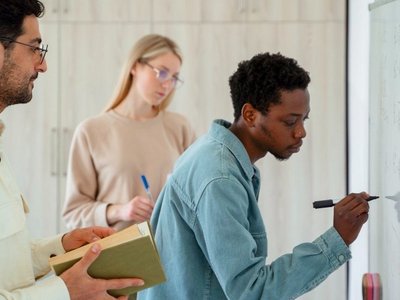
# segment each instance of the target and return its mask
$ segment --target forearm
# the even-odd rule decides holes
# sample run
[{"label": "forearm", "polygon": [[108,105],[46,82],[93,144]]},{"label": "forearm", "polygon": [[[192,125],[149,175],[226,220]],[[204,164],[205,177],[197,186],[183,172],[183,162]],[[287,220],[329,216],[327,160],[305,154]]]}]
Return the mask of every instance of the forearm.
[{"label": "forearm", "polygon": [[294,299],[318,286],[322,282],[332,273],[351,258],[350,251],[335,229],[331,228],[313,242],[300,244],[294,248],[292,253],[280,257],[269,266],[267,266],[266,279],[264,283],[263,296],[276,295],[276,298],[268,298],[271,299]]},{"label": "forearm", "polygon": [[334,271],[346,262],[351,257],[348,248],[337,234],[330,229],[315,241],[312,243],[304,243],[299,245],[294,248],[292,253],[284,255],[278,258],[269,265],[265,265],[265,260],[261,257],[252,257],[247,254],[242,254],[240,263],[222,266],[223,264],[213,263],[213,269],[216,274],[225,274],[220,277],[225,279],[220,285],[227,287],[224,291],[229,298],[236,299],[268,299],[272,300],[289,299],[294,299],[318,286],[324,280]]},{"label": "forearm", "polygon": [[68,228],[72,229],[93,226],[102,226],[107,227],[110,225],[107,221],[106,214],[106,210],[109,203],[103,203],[95,201],[87,202],[89,201],[80,201],[77,199],[70,203],[66,203],[63,213],[63,217],[65,221]]}]

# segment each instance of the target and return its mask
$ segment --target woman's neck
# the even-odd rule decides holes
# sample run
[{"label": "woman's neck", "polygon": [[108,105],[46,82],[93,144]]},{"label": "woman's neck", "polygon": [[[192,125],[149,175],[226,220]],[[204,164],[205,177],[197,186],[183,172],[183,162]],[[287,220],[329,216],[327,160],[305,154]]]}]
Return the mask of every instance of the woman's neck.
[{"label": "woman's neck", "polygon": [[137,121],[142,121],[154,118],[159,114],[159,107],[152,106],[144,101],[137,98],[131,90],[120,104],[114,109],[117,113],[121,115]]}]

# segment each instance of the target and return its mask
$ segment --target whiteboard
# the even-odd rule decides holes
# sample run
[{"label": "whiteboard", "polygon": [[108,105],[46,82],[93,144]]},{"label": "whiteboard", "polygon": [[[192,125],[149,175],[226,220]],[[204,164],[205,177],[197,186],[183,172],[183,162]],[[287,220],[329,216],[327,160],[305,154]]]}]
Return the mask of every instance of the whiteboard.
[{"label": "whiteboard", "polygon": [[369,165],[369,191],[371,195],[380,195],[381,199],[370,203],[369,234],[369,272],[379,273],[382,281],[384,299],[400,299],[400,0],[390,1],[376,1],[370,5],[370,96]]}]

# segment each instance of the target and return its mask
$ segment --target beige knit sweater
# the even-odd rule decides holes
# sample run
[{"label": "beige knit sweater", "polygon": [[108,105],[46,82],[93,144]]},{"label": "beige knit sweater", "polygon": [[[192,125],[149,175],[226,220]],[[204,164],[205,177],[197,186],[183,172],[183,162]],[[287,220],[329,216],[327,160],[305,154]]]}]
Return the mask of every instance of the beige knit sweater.
[{"label": "beige knit sweater", "polygon": [[[147,196],[145,190],[141,182],[140,175],[146,175],[154,199],[157,198],[177,158],[195,139],[194,132],[185,117],[179,114],[170,112],[160,112],[158,116],[152,119],[144,121],[136,121],[120,115],[113,110],[96,117],[91,118],[83,122],[77,127],[71,145],[67,178],[66,197],[63,212],[63,217],[69,229],[94,225],[103,226],[109,226],[106,219],[106,208],[108,204],[125,203],[137,195]],[[132,224],[127,222],[118,222],[112,226],[118,230]]]}]

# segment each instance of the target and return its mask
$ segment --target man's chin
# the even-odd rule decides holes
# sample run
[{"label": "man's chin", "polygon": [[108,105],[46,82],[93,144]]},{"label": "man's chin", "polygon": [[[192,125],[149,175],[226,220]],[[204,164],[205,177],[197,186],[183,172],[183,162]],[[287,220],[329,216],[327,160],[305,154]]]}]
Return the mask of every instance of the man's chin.
[{"label": "man's chin", "polygon": [[284,155],[275,153],[271,153],[277,160],[282,161],[288,160],[292,155],[292,153]]},{"label": "man's chin", "polygon": [[21,97],[16,101],[12,104],[26,104],[30,102],[32,98],[32,93],[29,94],[23,97]]}]

